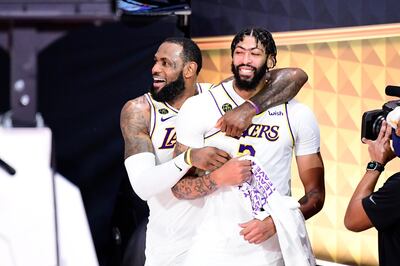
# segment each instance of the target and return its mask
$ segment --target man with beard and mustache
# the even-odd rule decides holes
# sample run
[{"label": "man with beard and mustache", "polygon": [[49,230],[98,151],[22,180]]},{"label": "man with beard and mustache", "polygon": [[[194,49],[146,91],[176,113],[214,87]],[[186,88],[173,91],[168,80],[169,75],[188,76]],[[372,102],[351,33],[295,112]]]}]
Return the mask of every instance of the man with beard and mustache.
[{"label": "man with beard and mustache", "polygon": [[[193,244],[187,255],[184,265],[191,266],[203,265],[234,266],[249,265],[314,265],[315,261],[306,231],[304,221],[322,210],[325,196],[324,179],[324,168],[320,152],[319,130],[315,117],[309,108],[294,100],[276,106],[260,112],[252,118],[252,123],[242,134],[240,138],[228,137],[215,128],[215,123],[227,110],[247,102],[252,103],[250,99],[265,87],[266,71],[275,66],[277,50],[271,34],[266,29],[244,29],[234,37],[231,46],[233,80],[224,82],[212,88],[208,92],[187,99],[180,110],[176,124],[177,142],[176,147],[177,153],[190,149],[212,146],[226,151],[233,157],[249,154],[246,158],[253,161],[253,176],[241,185],[220,187],[217,183],[209,181],[207,176],[185,176],[172,189],[175,196],[183,201],[204,198],[203,219],[198,228]],[[291,162],[294,151],[298,168],[298,173],[304,187],[305,194],[298,202],[290,197]],[[269,198],[272,194],[283,200],[277,205],[272,206]],[[297,246],[291,249],[287,241],[297,241]],[[287,256],[289,252],[299,257]],[[281,212],[289,215],[282,218]],[[289,221],[293,227],[286,226]],[[289,230],[296,234],[288,234]]]},{"label": "man with beard and mustache", "polygon": [[[121,112],[121,128],[125,143],[125,166],[132,186],[136,194],[148,203],[150,214],[147,226],[146,245],[146,265],[179,265],[190,246],[197,222],[202,220],[203,198],[190,201],[183,201],[176,199],[172,193],[171,189],[192,166],[211,172],[202,181],[222,187],[240,184],[251,176],[251,162],[247,160],[232,159],[225,151],[212,147],[191,149],[173,158],[173,151],[176,143],[175,124],[178,111],[184,102],[190,97],[210,88],[211,84],[200,84],[195,82],[202,66],[201,52],[197,45],[189,39],[183,38],[169,38],[162,43],[156,52],[154,65],[152,69],[153,83],[149,93],[127,102]],[[289,68],[276,71],[271,74],[265,90],[253,98],[253,102],[244,104],[234,110],[229,111],[223,118],[218,121],[218,127],[229,135],[239,135],[250,123],[252,118],[256,113],[256,109],[264,109],[288,100],[295,96],[307,79],[306,73],[299,69]]]}]

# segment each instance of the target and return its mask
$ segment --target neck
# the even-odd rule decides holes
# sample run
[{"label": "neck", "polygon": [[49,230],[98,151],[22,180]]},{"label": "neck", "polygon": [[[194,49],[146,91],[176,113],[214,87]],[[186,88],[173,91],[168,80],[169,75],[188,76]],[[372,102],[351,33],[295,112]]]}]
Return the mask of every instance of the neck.
[{"label": "neck", "polygon": [[263,78],[262,78],[255,88],[251,90],[246,90],[237,86],[237,84],[234,79],[233,83],[233,87],[237,94],[246,100],[249,99],[255,95],[261,90],[265,87],[266,81],[265,77]]},{"label": "neck", "polygon": [[179,110],[183,104],[188,98],[197,94],[196,82],[190,82],[189,84],[185,84],[185,89],[177,98],[167,103],[176,109]]}]

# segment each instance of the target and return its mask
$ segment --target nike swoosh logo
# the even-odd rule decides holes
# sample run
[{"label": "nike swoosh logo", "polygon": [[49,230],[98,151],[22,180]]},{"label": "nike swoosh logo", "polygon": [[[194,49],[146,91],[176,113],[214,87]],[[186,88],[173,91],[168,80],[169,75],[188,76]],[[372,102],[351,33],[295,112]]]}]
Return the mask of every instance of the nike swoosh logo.
[{"label": "nike swoosh logo", "polygon": [[174,165],[181,171],[182,171],[182,167],[181,169],[174,161]]},{"label": "nike swoosh logo", "polygon": [[369,197],[369,199],[372,203],[376,205],[376,203],[373,199],[371,194]]},{"label": "nike swoosh logo", "polygon": [[173,117],[175,116],[170,116],[168,117],[161,117],[161,122],[164,122],[168,120]]}]

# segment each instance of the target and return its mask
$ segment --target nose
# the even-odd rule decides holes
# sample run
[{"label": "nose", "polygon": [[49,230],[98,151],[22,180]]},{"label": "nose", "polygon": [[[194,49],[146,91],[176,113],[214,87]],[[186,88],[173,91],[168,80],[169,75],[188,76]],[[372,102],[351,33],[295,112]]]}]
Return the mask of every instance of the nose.
[{"label": "nose", "polygon": [[245,51],[243,59],[243,63],[246,65],[251,63],[252,59],[251,56],[250,51]]},{"label": "nose", "polygon": [[155,62],[152,68],[152,74],[154,75],[160,72],[159,64],[156,62]]}]

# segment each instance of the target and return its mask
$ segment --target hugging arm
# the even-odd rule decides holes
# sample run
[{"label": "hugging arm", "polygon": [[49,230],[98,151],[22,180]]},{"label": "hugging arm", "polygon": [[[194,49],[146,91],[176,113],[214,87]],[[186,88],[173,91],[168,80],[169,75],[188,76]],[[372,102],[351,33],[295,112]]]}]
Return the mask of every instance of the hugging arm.
[{"label": "hugging arm", "polygon": [[155,153],[149,133],[150,115],[150,106],[144,96],[142,96],[127,102],[124,106],[121,112],[120,121],[121,130],[124,138],[125,146],[125,167],[128,174],[129,180],[133,189],[138,196],[144,200],[148,199],[152,196],[171,188],[186,172],[191,167],[184,162],[183,154],[169,161],[162,164],[156,165]]},{"label": "hugging arm", "polygon": [[[283,68],[269,71],[267,74],[267,81],[265,87],[249,100],[256,105],[260,112],[264,111],[270,108],[289,101],[290,100],[295,97],[307,80],[308,78],[307,74],[301,69],[297,68]],[[221,129],[221,131],[226,133],[227,136],[239,137],[242,133],[251,123],[252,119],[257,113],[256,108],[249,102],[247,101],[238,107],[225,113],[217,122],[216,127]]]},{"label": "hugging arm", "polygon": [[[190,161],[194,166],[199,168],[193,169],[173,186],[172,191],[175,196],[179,199],[194,199],[206,196],[217,190],[219,187],[240,184],[251,176],[251,162],[247,160],[231,159],[227,153],[219,149],[212,147],[206,147],[198,149],[191,149],[190,155],[191,155]],[[213,163],[206,163],[204,166],[201,161],[205,159],[201,154],[204,150],[206,153],[208,149],[218,155]],[[177,143],[175,150],[175,154],[179,154],[187,150],[187,146]],[[213,170],[207,174],[204,170]],[[199,171],[201,167],[203,171]]]}]

